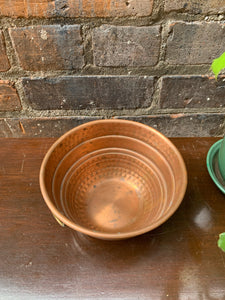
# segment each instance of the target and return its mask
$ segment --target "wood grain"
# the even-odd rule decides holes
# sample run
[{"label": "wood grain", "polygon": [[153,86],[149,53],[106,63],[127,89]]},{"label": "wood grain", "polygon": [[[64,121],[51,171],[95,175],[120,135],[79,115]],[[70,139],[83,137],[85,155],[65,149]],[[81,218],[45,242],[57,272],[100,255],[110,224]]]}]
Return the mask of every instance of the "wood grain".
[{"label": "wood grain", "polygon": [[134,299],[225,299],[225,256],[217,247],[217,239],[220,232],[225,231],[225,197],[215,186],[208,174],[205,161],[208,148],[218,139],[214,138],[175,138],[171,139],[181,152],[187,166],[189,182],[186,195],[180,207],[168,221],[155,230],[141,236],[123,241],[115,242],[96,240],[74,232],[68,228],[63,228],[58,225],[51,215],[41,196],[38,179],[40,165],[44,155],[55,139],[0,139],[1,144],[0,153],[0,225],[1,229],[0,242],[0,299]]}]

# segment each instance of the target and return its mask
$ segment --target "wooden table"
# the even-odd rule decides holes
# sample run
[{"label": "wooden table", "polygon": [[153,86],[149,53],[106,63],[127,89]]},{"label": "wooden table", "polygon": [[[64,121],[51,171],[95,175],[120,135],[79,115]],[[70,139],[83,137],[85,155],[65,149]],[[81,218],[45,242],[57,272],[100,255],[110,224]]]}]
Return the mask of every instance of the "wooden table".
[{"label": "wooden table", "polygon": [[217,138],[173,138],[172,140],[178,148],[183,156],[187,167],[189,180],[186,195],[180,207],[168,221],[155,230],[136,238],[115,242],[96,240],[59,226],[50,213],[41,196],[38,179],[40,165],[44,155],[55,139],[0,139],[0,162],[0,225],[1,229],[0,238],[0,299],[6,300],[61,299],[171,299],[175,300],[216,299],[225,299],[225,254],[216,246],[219,233],[225,230],[225,197],[214,184],[208,174],[205,163],[207,151]]}]

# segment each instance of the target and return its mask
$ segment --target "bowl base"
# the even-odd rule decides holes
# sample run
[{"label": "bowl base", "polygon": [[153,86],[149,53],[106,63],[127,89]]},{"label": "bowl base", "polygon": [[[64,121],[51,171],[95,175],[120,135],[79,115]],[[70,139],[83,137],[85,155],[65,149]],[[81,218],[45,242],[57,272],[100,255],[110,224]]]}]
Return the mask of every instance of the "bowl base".
[{"label": "bowl base", "polygon": [[126,228],[128,231],[128,227],[132,226],[141,214],[143,209],[143,202],[139,194],[139,188],[132,183],[125,182],[123,177],[119,178],[112,178],[104,179],[97,183],[91,187],[87,194],[88,211],[87,213],[90,221],[95,227],[99,228],[103,231],[117,232],[122,231]]}]

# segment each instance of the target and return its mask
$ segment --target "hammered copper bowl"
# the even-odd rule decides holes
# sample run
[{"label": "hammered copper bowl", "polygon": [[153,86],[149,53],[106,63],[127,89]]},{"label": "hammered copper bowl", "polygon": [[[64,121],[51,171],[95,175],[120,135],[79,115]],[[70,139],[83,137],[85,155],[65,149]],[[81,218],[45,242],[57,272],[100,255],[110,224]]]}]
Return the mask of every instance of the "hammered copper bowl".
[{"label": "hammered copper bowl", "polygon": [[41,191],[45,201],[52,213],[59,222],[66,225],[75,230],[93,237],[112,240],[132,237],[149,231],[157,227],[167,220],[175,211],[183,199],[187,184],[187,175],[184,162],[178,150],[168,139],[155,129],[137,122],[112,119],[114,120],[98,120],[81,125],[71,130],[56,141],[47,153],[42,163],[40,174],[40,183]]}]

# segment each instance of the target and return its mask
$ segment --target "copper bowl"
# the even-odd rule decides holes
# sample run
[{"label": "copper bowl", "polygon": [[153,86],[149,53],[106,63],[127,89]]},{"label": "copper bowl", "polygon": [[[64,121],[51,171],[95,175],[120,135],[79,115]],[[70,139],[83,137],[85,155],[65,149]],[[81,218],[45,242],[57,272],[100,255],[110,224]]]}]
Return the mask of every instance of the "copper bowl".
[{"label": "copper bowl", "polygon": [[81,125],[69,131],[56,141],[48,151],[42,163],[40,174],[40,185],[42,194],[47,205],[57,220],[75,230],[96,238],[107,239],[122,239],[140,235],[157,227],[167,220],[176,210],[183,199],[187,184],[187,174],[183,159],[176,147],[163,135],[155,129],[137,122],[112,119],[114,120],[98,120]]}]

